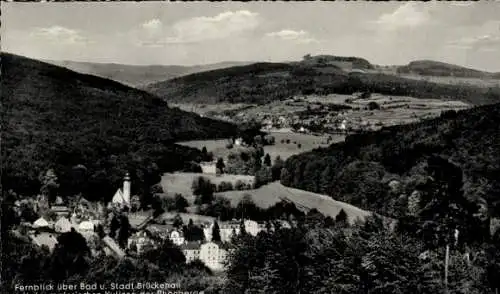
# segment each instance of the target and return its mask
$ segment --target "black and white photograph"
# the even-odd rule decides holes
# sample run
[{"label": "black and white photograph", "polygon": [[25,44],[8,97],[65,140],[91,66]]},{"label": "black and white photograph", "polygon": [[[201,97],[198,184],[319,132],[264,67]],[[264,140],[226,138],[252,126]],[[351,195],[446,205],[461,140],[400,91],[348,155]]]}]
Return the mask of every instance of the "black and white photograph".
[{"label": "black and white photograph", "polygon": [[14,2],[1,1],[1,198],[1,293],[28,294],[500,294],[500,1],[277,1],[192,1]]}]

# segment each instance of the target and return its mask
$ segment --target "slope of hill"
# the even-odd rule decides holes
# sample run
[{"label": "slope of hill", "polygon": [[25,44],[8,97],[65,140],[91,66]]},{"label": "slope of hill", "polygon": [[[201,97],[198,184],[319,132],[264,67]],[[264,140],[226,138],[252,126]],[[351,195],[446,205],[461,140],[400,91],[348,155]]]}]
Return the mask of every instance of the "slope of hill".
[{"label": "slope of hill", "polygon": [[367,60],[362,58],[356,57],[350,57],[327,55],[319,55],[315,56],[305,55],[304,58],[303,63],[319,65],[329,65],[336,66],[344,70],[349,71],[355,69],[365,70],[368,69],[372,69],[375,67]]},{"label": "slope of hill", "polygon": [[[338,200],[347,202],[365,209],[388,215],[397,214],[398,201],[404,201],[405,197],[401,198],[401,194],[409,195],[426,181],[428,174],[426,170],[427,160],[430,156],[438,155],[447,158],[462,169],[464,176],[464,192],[467,198],[476,200],[482,198],[488,203],[491,215],[500,215],[500,160],[499,156],[500,144],[500,103],[457,112],[451,111],[444,113],[438,118],[418,123],[384,128],[380,131],[357,135],[348,136],[344,142],[291,157],[286,162],[282,182],[285,185],[314,192],[327,194]],[[392,190],[389,184],[393,180],[399,181],[402,187]]]},{"label": "slope of hill", "polygon": [[460,66],[446,63],[428,60],[419,60],[411,62],[407,65],[398,67],[397,72],[400,74],[415,74],[427,76],[452,76],[456,77],[479,78],[494,78],[495,74],[493,73],[481,71]]},{"label": "slope of hill", "polygon": [[179,103],[200,103],[207,104],[223,102],[236,103],[262,103],[289,98],[294,95],[307,94],[317,94],[322,95],[335,93],[340,94],[349,94],[360,91],[367,91],[390,95],[411,96],[419,98],[431,98],[460,100],[474,104],[486,104],[500,101],[500,88],[487,88],[469,85],[448,85],[402,78],[391,75],[368,73],[348,73],[337,66],[312,64],[306,61],[297,63],[262,63],[204,72],[176,78],[171,80],[147,85],[144,89],[168,101]]},{"label": "slope of hill", "polygon": [[230,191],[216,194],[222,197],[229,199],[235,208],[245,195],[251,195],[253,200],[258,207],[266,209],[285,199],[294,203],[299,209],[303,208],[307,210],[315,208],[324,215],[335,218],[342,209],[346,212],[350,222],[352,223],[358,219],[365,220],[363,219],[372,213],[346,203],[334,200],[328,196],[297,189],[286,187],[277,182],[274,182],[254,190],[236,191]]},{"label": "slope of hill", "polygon": [[76,62],[74,61],[61,61],[47,60],[45,62],[64,67],[77,72],[93,75],[117,81],[135,87],[155,82],[158,82],[193,73],[218,69],[247,64],[250,62],[224,62],[212,64],[191,66],[165,65],[132,65],[109,63]]},{"label": "slope of hill", "polygon": [[195,149],[172,144],[178,140],[223,138],[236,134],[237,127],[228,123],[202,118],[195,114],[169,108],[164,101],[145,92],[102,78],[81,74],[56,66],[19,56],[2,53],[2,163],[4,188],[33,193],[40,188],[39,173],[53,167],[58,175],[62,191],[67,192],[78,185],[71,184],[75,179],[71,177],[73,166],[83,164],[86,171],[84,179],[80,179],[80,187],[96,197],[109,196],[119,184],[126,170],[130,170],[136,182],[137,193],[149,185],[147,177],[154,183],[159,181],[159,174],[163,171],[181,169],[187,160],[195,160],[200,153]]}]

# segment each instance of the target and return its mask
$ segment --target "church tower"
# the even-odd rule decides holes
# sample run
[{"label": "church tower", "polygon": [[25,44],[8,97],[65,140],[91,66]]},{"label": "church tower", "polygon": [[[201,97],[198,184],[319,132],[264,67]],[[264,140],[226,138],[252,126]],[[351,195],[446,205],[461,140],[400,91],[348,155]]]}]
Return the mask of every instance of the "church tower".
[{"label": "church tower", "polygon": [[130,205],[131,186],[131,183],[129,173],[127,172],[124,178],[123,187],[123,191],[122,189],[123,194],[123,198],[126,205]]}]

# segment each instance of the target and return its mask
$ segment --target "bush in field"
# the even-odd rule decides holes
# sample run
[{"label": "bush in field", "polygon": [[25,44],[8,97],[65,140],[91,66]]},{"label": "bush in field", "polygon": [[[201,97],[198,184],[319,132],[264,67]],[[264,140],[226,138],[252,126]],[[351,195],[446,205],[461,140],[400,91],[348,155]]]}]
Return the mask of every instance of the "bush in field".
[{"label": "bush in field", "polygon": [[220,192],[230,191],[234,189],[233,184],[231,182],[221,181],[223,182],[219,183],[217,191]]},{"label": "bush in field", "polygon": [[245,183],[241,180],[237,180],[234,187],[235,189],[241,191],[241,190],[245,190],[246,188],[246,183]]},{"label": "bush in field", "polygon": [[275,143],[275,138],[274,136],[266,135],[264,138],[264,145],[274,145]]}]

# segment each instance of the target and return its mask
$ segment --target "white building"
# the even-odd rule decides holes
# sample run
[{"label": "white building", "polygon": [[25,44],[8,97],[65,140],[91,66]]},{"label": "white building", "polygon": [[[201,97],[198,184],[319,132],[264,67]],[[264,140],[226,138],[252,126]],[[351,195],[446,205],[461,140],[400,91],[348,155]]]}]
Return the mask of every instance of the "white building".
[{"label": "white building", "polygon": [[172,230],[169,235],[169,239],[176,245],[179,246],[185,243],[185,239],[183,235],[182,231],[178,230]]},{"label": "white building", "polygon": [[72,225],[70,221],[65,217],[61,217],[55,224],[54,227],[55,231],[59,233],[64,233],[69,232],[71,231]]},{"label": "white building", "polygon": [[181,244],[181,249],[184,254],[186,259],[186,263],[189,263],[199,259],[200,255],[200,249],[201,243],[199,242],[187,242],[182,245]]},{"label": "white building", "polygon": [[200,245],[199,258],[206,266],[212,270],[217,270],[215,271],[223,270],[228,256],[228,249],[224,245],[213,242],[208,242]]},{"label": "white building", "polygon": [[56,237],[53,233],[47,232],[35,232],[34,234],[30,234],[30,237],[33,243],[38,246],[42,247],[43,246],[47,246],[50,252],[51,251],[52,252],[58,242]]},{"label": "white building", "polygon": [[207,174],[216,174],[216,162],[202,162],[201,161],[200,166],[202,170],[202,173]]},{"label": "white building", "polygon": [[243,144],[243,142],[242,138],[239,138],[235,139],[234,145],[237,146],[242,146]]},{"label": "white building", "polygon": [[[221,242],[231,242],[233,236],[241,234],[240,233],[241,220],[234,220],[233,221],[223,222],[219,223],[219,230],[221,238]],[[265,230],[265,225],[257,223],[256,221],[250,220],[244,220],[244,224],[245,232],[255,237],[260,231]],[[208,226],[204,227],[204,234],[207,241],[212,241],[213,223]]]},{"label": "white building", "polygon": [[257,234],[261,231],[265,229],[263,225],[260,224],[255,221],[251,220],[245,220],[244,223],[245,231],[249,234],[253,236],[257,236]]},{"label": "white building", "polygon": [[38,219],[33,223],[33,227],[36,228],[49,228],[50,226],[50,225],[47,220],[46,220],[42,217]]},{"label": "white building", "polygon": [[115,194],[112,199],[112,203],[120,206],[121,207],[130,207],[130,203],[131,185],[130,178],[128,173],[126,173],[123,184],[123,188],[117,190]]}]

